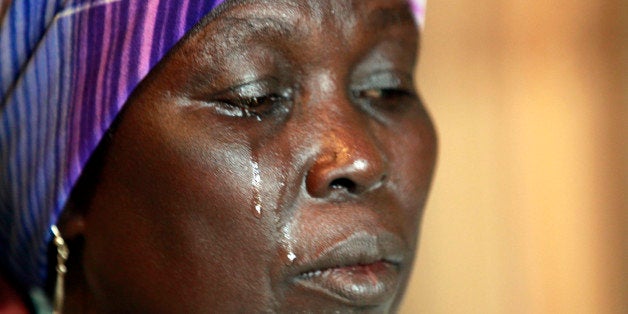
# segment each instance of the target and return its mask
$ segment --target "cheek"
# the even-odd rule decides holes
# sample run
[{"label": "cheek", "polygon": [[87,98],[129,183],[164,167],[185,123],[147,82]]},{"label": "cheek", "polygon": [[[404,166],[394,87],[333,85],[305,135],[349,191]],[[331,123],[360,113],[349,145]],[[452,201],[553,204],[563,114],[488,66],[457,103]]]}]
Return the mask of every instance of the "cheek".
[{"label": "cheek", "polygon": [[[243,299],[254,300],[260,305],[268,298],[262,293],[266,278],[265,265],[272,249],[267,243],[272,243],[273,229],[254,215],[254,203],[250,154],[246,148],[236,145],[225,147],[201,134],[191,135],[183,130],[152,130],[149,136],[143,132],[127,132],[121,127],[116,145],[110,150],[113,157],[105,168],[102,181],[88,217],[85,251],[86,271],[103,299],[119,298],[137,306],[164,307],[180,306],[206,308],[218,302],[232,302],[232,304],[219,304],[221,308],[237,310],[242,304],[235,301]],[[173,296],[178,296],[183,302],[172,305]],[[186,313],[195,309],[175,309]]]},{"label": "cheek", "polygon": [[393,133],[385,142],[390,155],[390,162],[391,182],[397,195],[401,199],[407,220],[404,220],[405,230],[412,230],[416,235],[422,216],[424,207],[429,193],[436,161],[437,141],[434,128],[428,115],[422,115],[403,124],[398,128],[394,129]]}]

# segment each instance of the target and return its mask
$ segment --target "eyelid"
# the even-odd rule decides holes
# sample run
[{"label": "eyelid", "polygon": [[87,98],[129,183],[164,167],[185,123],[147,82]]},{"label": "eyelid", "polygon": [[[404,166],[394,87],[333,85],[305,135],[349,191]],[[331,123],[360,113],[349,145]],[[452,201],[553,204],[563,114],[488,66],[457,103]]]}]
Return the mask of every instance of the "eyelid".
[{"label": "eyelid", "polygon": [[363,76],[350,88],[354,103],[381,122],[386,123],[392,122],[402,117],[404,112],[418,103],[419,99],[418,93],[414,85],[413,75],[406,71],[390,70],[379,70]]},{"label": "eyelid", "polygon": [[415,94],[414,81],[413,77],[410,73],[394,70],[379,70],[363,76],[352,86],[352,90],[356,91],[372,89],[401,89]]},{"label": "eyelid", "polygon": [[211,108],[220,115],[243,118],[254,118],[260,122],[263,117],[272,116],[281,117],[288,111],[292,101],[292,89],[283,87],[275,77],[262,77],[240,83],[226,88],[220,91],[195,98],[207,107]]},{"label": "eyelid", "polygon": [[225,98],[231,98],[235,97],[246,98],[266,96],[268,94],[273,92],[273,90],[277,90],[279,85],[277,80],[271,77],[263,78],[255,79],[236,85],[229,87],[226,89],[213,94],[210,98],[218,99]]}]

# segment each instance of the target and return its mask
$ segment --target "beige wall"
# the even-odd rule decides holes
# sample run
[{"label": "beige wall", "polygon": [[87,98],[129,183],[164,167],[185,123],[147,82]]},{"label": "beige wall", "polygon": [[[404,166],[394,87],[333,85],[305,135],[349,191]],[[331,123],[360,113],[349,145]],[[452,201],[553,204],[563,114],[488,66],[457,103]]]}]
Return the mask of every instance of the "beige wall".
[{"label": "beige wall", "polygon": [[429,0],[419,84],[439,129],[441,145],[438,173],[424,220],[420,251],[411,285],[401,312],[408,313],[628,313],[628,143],[628,0],[483,0]]}]

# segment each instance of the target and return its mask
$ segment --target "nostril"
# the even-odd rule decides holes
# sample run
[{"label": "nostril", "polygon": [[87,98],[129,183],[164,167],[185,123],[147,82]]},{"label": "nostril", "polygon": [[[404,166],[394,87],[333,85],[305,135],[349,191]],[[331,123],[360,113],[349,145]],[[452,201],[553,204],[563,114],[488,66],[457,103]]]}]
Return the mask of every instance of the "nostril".
[{"label": "nostril", "polygon": [[345,189],[349,192],[351,193],[355,193],[356,191],[356,183],[351,180],[347,178],[337,178],[339,179],[334,179],[329,185],[331,189]]}]

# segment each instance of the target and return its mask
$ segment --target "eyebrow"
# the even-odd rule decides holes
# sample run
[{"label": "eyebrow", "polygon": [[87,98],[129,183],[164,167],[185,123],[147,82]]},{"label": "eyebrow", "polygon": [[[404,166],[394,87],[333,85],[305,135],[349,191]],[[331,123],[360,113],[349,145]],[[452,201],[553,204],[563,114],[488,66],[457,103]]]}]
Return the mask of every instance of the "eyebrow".
[{"label": "eyebrow", "polygon": [[227,20],[228,22],[225,28],[227,35],[230,40],[238,40],[259,37],[265,37],[263,38],[278,36],[289,38],[293,38],[296,34],[294,25],[292,25],[288,22],[272,17],[248,17],[244,18],[240,17],[229,17]]},{"label": "eyebrow", "polygon": [[406,26],[410,25],[414,26],[415,22],[409,6],[406,4],[400,4],[398,5],[383,7],[378,7],[369,12],[367,17],[368,27],[374,30],[379,30],[399,26]]}]

